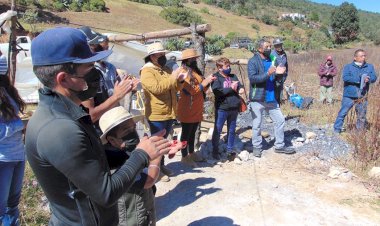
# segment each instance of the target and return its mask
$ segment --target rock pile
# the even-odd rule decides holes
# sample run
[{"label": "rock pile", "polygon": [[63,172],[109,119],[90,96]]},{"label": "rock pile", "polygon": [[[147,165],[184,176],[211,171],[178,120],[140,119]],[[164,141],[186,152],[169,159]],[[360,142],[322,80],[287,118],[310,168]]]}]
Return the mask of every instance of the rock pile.
[{"label": "rock pile", "polygon": [[[352,150],[350,145],[339,137],[339,135],[333,134],[332,125],[328,125],[308,126],[299,122],[299,117],[294,117],[292,118],[287,118],[285,125],[285,142],[286,146],[293,146],[298,153],[310,153],[317,154],[319,159],[326,160],[347,155]],[[254,159],[253,155],[249,152],[252,148],[251,139],[245,138],[241,135],[237,134],[235,138],[235,144],[234,148],[239,159],[244,162]],[[274,123],[270,123],[263,119],[262,127],[263,149],[265,151],[273,147],[274,141]],[[238,115],[237,126],[242,130],[251,130],[252,118],[250,111],[247,111]],[[212,159],[211,154],[212,151],[211,136],[208,140],[202,144],[200,150],[203,156],[208,159]],[[219,147],[219,151],[224,160],[226,157],[226,145],[222,137]]]}]

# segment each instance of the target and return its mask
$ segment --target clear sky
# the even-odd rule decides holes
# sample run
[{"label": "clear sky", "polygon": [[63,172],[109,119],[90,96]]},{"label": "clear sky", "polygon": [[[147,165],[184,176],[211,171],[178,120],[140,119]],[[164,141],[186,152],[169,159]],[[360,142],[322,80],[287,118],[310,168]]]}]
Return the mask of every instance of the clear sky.
[{"label": "clear sky", "polygon": [[380,13],[380,1],[378,0],[310,0],[313,2],[321,3],[325,3],[335,5],[339,5],[344,2],[347,1],[345,2],[353,3],[357,9],[365,10],[367,11]]}]

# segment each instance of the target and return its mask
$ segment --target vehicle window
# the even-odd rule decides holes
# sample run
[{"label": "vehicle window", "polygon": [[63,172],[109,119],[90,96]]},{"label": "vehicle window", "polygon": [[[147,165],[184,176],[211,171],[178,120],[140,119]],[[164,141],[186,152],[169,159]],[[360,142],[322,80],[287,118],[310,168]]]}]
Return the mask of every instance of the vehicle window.
[{"label": "vehicle window", "polygon": [[21,39],[20,37],[17,41],[17,44],[25,43],[29,43],[28,42],[27,38],[23,37]]}]

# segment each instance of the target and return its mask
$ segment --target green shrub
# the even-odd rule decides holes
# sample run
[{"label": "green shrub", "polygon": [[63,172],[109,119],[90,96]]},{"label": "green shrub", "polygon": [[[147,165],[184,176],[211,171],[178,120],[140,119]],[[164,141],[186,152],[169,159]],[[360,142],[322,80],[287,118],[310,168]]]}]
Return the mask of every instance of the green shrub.
[{"label": "green shrub", "polygon": [[276,19],[271,16],[267,14],[265,14],[261,17],[261,21],[268,25],[278,25],[278,23],[277,19]]},{"label": "green shrub", "polygon": [[206,14],[210,14],[209,9],[206,7],[204,7],[200,9],[200,12]]},{"label": "green shrub", "polygon": [[178,7],[168,7],[166,8],[160,12],[160,16],[172,23],[177,24],[184,26],[190,26],[191,23],[195,23],[199,24],[204,23],[201,17],[191,10],[186,8]]},{"label": "green shrub", "polygon": [[90,11],[98,12],[102,12],[106,10],[105,2],[102,0],[91,0],[89,1]]},{"label": "green shrub", "polygon": [[221,55],[222,53],[222,48],[220,48],[220,47],[210,43],[206,43],[205,47],[205,51],[207,54],[214,55]]},{"label": "green shrub", "polygon": [[81,11],[81,7],[79,6],[77,2],[73,1],[69,6],[69,9],[70,11],[79,12]]},{"label": "green shrub", "polygon": [[256,24],[251,24],[251,27],[255,30],[259,31],[260,30],[260,26]]},{"label": "green shrub", "polygon": [[200,2],[200,0],[193,0],[191,1],[195,4],[199,4]]},{"label": "green shrub", "polygon": [[380,31],[377,31],[373,40],[373,41],[375,45],[380,45]]},{"label": "green shrub", "polygon": [[181,39],[175,38],[171,38],[167,40],[164,44],[165,49],[169,50],[170,51],[179,51],[184,49],[184,41]]},{"label": "green shrub", "polygon": [[216,4],[216,0],[202,0],[203,2],[209,5],[211,5]]},{"label": "green shrub", "polygon": [[240,36],[241,36],[241,34],[237,32],[229,32],[226,36],[225,38],[228,40],[228,44],[229,43],[236,38]]},{"label": "green shrub", "polygon": [[52,5],[53,9],[60,12],[65,10],[66,9],[64,5],[62,5],[64,4],[58,1],[54,1]]}]

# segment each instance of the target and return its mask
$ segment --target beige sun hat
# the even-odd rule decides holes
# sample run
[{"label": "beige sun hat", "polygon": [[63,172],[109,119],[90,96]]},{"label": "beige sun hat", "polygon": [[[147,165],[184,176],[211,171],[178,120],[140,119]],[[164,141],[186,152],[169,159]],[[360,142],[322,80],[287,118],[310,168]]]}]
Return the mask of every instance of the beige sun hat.
[{"label": "beige sun hat", "polygon": [[99,124],[100,128],[103,133],[100,137],[101,140],[103,144],[107,143],[106,137],[108,133],[109,132],[114,128],[124,122],[131,119],[136,123],[144,119],[144,115],[138,114],[132,114],[127,111],[124,107],[120,106],[111,109],[103,114],[99,120]]},{"label": "beige sun hat", "polygon": [[189,59],[191,58],[195,58],[200,56],[195,49],[185,49],[184,51],[183,49],[181,56],[181,60]]},{"label": "beige sun hat", "polygon": [[157,42],[153,43],[147,46],[147,55],[144,56],[144,60],[145,59],[149,56],[153,54],[160,53],[165,53],[165,54],[169,52],[170,51],[165,50],[161,42]]}]

